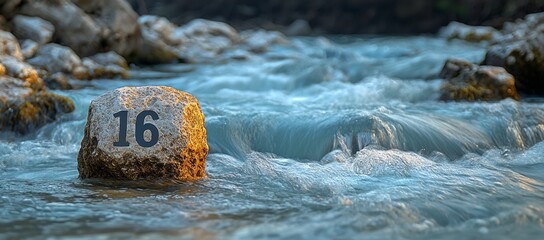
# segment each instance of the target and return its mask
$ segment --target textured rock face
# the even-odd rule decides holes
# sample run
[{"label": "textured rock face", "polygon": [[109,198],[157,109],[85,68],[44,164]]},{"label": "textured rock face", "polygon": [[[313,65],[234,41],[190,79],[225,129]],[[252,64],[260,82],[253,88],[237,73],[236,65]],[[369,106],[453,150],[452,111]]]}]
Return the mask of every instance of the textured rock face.
[{"label": "textured rock face", "polygon": [[489,47],[485,58],[483,64],[503,67],[509,72],[515,76],[517,80],[517,86],[520,91],[537,94],[544,94],[544,13],[528,15],[525,19],[512,23],[506,24],[502,32],[503,35],[493,44]]},{"label": "textured rock face", "polygon": [[448,101],[490,101],[508,98],[519,100],[515,84],[515,80],[513,76],[500,67],[488,66],[478,66],[463,60],[456,60],[450,59],[445,64],[440,74],[441,77],[447,80],[441,87],[442,94],[441,99]]},{"label": "textured rock face", "polygon": [[47,123],[51,122],[57,119],[60,114],[72,112],[74,109],[74,104],[70,99],[47,92],[42,89],[38,89],[29,82],[7,76],[0,76],[0,131],[12,131],[24,134],[32,131]]},{"label": "textured rock face", "polygon": [[50,23],[40,18],[36,17],[32,17],[20,15],[16,15],[12,20],[13,29],[12,30],[15,36],[19,39],[28,39],[32,40],[41,45],[48,43],[52,40],[53,35],[54,31],[54,26]]},{"label": "textured rock face", "polygon": [[[78,157],[78,168],[81,178],[137,179],[144,178],[155,179],[159,178],[185,180],[197,180],[205,177],[205,165],[208,148],[206,140],[206,131],[204,127],[204,118],[198,102],[192,95],[167,87],[125,87],[107,93],[92,101],[89,109],[89,113],[84,137]],[[138,125],[142,126],[143,122],[138,123],[138,119],[144,111],[152,111],[156,113],[156,117],[149,115],[144,118],[145,124],[150,124],[156,127],[157,133],[149,130],[138,133],[136,129]],[[158,137],[156,143],[145,147],[137,138],[143,134],[144,141],[153,142],[153,134]],[[120,127],[123,121],[127,123],[126,134],[123,135]],[[122,116],[116,118],[113,114],[118,114],[122,111],[127,111],[125,121]],[[121,136],[126,136],[126,143],[114,147],[114,143],[122,142]]]}]

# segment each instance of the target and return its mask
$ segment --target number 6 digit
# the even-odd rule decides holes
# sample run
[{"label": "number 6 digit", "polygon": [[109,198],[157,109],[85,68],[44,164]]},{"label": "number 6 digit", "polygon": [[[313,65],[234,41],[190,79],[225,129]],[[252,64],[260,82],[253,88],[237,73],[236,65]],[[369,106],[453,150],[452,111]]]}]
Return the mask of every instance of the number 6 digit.
[{"label": "number 6 digit", "polygon": [[[151,147],[157,143],[159,138],[159,132],[157,128],[153,124],[149,123],[144,123],[146,117],[150,115],[153,120],[157,120],[160,118],[156,112],[150,110],[146,110],[137,115],[136,121],[135,132],[135,137],[138,144],[142,147]],[[149,141],[145,141],[144,134],[148,129],[151,133],[151,138]]]}]

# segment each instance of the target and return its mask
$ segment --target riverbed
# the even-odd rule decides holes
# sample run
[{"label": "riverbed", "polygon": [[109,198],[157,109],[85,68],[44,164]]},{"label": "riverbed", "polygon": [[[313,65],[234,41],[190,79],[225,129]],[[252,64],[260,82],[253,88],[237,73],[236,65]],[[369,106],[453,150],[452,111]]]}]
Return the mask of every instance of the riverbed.
[{"label": "riverbed", "polygon": [[[439,102],[441,80],[437,76],[447,58],[462,58],[474,62],[482,61],[486,46],[426,36],[408,37],[332,36],[290,38],[291,44],[273,46],[265,53],[242,60],[225,57],[206,63],[132,67],[130,80],[98,80],[77,83],[78,89],[55,92],[75,100],[76,111],[26,137],[5,133],[0,136],[0,239],[35,238],[101,238],[244,239],[267,238],[332,239],[543,239],[544,230],[544,98],[525,98],[521,103],[510,99],[497,102]],[[77,158],[90,101],[108,91],[120,86],[166,85],[193,94],[199,99],[205,115],[210,153],[207,159],[207,179],[195,182],[80,180],[77,171]]]}]

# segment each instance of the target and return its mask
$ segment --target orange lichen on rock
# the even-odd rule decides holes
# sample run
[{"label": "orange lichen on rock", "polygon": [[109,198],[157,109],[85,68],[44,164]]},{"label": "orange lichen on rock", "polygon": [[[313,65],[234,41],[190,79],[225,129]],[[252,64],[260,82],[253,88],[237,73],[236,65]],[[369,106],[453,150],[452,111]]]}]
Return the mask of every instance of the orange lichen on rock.
[{"label": "orange lichen on rock", "polygon": [[206,157],[208,153],[207,137],[206,130],[204,127],[204,116],[197,101],[187,105],[184,110],[184,117],[185,121],[182,129],[183,133],[186,137],[187,141],[186,147],[181,151],[181,156],[184,160],[181,168],[182,168],[180,179],[189,180],[194,180],[201,179],[206,177],[205,169],[206,163]]}]

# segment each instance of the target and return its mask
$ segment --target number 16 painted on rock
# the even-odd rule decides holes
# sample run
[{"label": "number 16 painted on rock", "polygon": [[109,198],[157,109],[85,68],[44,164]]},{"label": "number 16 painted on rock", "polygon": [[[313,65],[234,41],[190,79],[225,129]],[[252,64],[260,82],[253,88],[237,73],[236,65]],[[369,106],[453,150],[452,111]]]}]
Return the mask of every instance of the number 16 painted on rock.
[{"label": "number 16 painted on rock", "polygon": [[[159,118],[158,114],[151,110],[145,110],[138,114],[136,119],[135,130],[135,137],[138,144],[142,147],[152,147],[158,142],[159,138],[159,132],[156,126],[150,123],[144,123],[146,117],[149,116],[154,120],[158,120]],[[112,115],[116,118],[119,118],[120,122],[119,132],[119,136],[118,141],[113,143],[113,146],[120,147],[127,147],[131,145],[126,141],[127,133],[128,111],[120,111]],[[145,141],[144,134],[148,129],[151,133],[151,138],[149,141]]]}]

